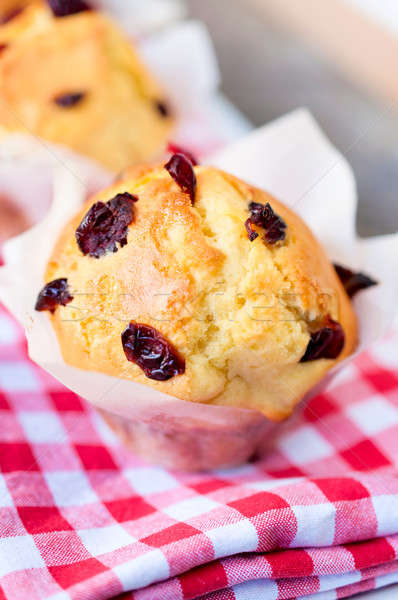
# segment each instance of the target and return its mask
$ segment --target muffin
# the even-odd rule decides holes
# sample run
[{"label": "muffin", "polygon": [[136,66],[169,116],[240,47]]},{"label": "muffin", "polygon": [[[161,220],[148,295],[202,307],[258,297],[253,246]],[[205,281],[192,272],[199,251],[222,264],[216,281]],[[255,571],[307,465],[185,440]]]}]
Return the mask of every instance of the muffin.
[{"label": "muffin", "polygon": [[0,7],[0,24],[3,25],[10,23],[15,20],[18,16],[22,14],[23,10],[30,4],[31,4],[36,0],[2,0]]},{"label": "muffin", "polygon": [[29,2],[10,2],[5,8],[3,18],[6,22],[0,25],[0,132],[26,132],[43,138],[51,142],[65,145],[96,160],[115,172],[131,164],[151,159],[161,154],[172,130],[174,121],[164,92],[141,62],[136,52],[115,25],[107,17],[91,9],[83,0],[48,0],[48,4],[35,0]]},{"label": "muffin", "polygon": [[160,392],[191,403],[249,409],[276,423],[289,416],[298,402],[335,365],[353,352],[357,343],[357,320],[348,295],[321,245],[301,219],[271,195],[215,168],[195,165],[189,156],[177,152],[166,164],[131,168],[125,171],[122,179],[90,200],[62,232],[50,258],[45,276],[46,284],[39,295],[35,309],[49,311],[65,363],[82,369],[96,371],[152,387]]}]

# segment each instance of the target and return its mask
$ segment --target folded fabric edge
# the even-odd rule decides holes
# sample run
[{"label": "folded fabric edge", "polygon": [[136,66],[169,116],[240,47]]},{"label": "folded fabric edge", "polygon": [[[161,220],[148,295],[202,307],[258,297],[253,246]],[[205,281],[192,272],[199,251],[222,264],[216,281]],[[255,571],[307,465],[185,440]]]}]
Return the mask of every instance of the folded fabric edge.
[{"label": "folded fabric edge", "polygon": [[[130,593],[126,598],[137,600],[167,600],[173,597],[177,589],[182,590],[181,595],[176,596],[176,600],[196,600],[200,599],[219,600],[232,600],[233,596],[221,596],[221,592],[244,586],[251,586],[264,591],[264,595],[258,597],[270,600],[285,600],[298,597],[297,590],[301,590],[300,596],[309,595],[317,594],[355,584],[386,574],[398,572],[398,555],[388,541],[398,543],[398,535],[387,538],[378,538],[355,544],[356,552],[354,559],[348,560],[353,544],[330,548],[296,549],[260,554],[240,554],[221,560],[216,560],[200,566],[180,575]],[[392,553],[386,552],[389,545]],[[315,563],[315,553],[318,557]]]}]

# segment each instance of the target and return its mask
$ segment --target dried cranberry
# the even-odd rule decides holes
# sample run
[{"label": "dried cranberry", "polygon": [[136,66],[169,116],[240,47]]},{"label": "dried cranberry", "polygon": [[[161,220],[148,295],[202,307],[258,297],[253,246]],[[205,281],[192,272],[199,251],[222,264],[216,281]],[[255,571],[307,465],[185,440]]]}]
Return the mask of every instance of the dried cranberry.
[{"label": "dried cranberry", "polygon": [[63,17],[75,14],[86,11],[91,10],[91,8],[89,4],[83,0],[47,0],[48,3],[55,17]]},{"label": "dried cranberry", "polygon": [[65,108],[70,108],[81,102],[84,98],[86,94],[82,92],[75,93],[70,93],[62,94],[54,98],[54,102],[59,106]]},{"label": "dried cranberry", "polygon": [[340,279],[346,291],[348,296],[351,298],[357,293],[362,290],[377,285],[378,283],[365,274],[361,273],[355,273],[349,269],[337,264],[334,265],[334,266],[338,276]]},{"label": "dried cranberry", "polygon": [[155,101],[155,106],[158,112],[161,116],[165,118],[169,117],[171,113],[170,109],[168,105],[165,101]]},{"label": "dried cranberry", "polygon": [[250,218],[248,218],[245,223],[246,230],[250,241],[252,242],[253,241],[257,238],[259,234],[258,233],[254,231],[252,222]]},{"label": "dried cranberry", "polygon": [[193,166],[195,166],[199,164],[199,163],[196,157],[189,151],[173,143],[169,143],[167,147],[167,151],[172,154],[181,154],[191,162]]},{"label": "dried cranberry", "polygon": [[0,24],[5,24],[9,22],[18,16],[23,12],[24,8],[25,7],[17,7],[13,9],[4,14],[0,20]]},{"label": "dried cranberry", "polygon": [[174,346],[157,330],[147,325],[131,322],[122,334],[122,342],[124,351],[127,359],[136,364],[142,369],[147,377],[159,381],[165,381],[177,375],[185,373],[185,361],[180,355]]},{"label": "dried cranberry", "polygon": [[73,296],[70,294],[67,279],[65,278],[60,278],[52,281],[45,285],[39,294],[36,302],[35,309],[37,311],[44,311],[48,310],[53,314],[58,305],[65,306],[73,300]]},{"label": "dried cranberry", "polygon": [[8,44],[6,44],[0,43],[0,55],[8,46]]},{"label": "dried cranberry", "polygon": [[311,333],[311,337],[304,355],[300,361],[301,363],[321,359],[336,359],[341,353],[344,347],[345,341],[345,335],[342,326],[328,316],[323,327],[315,332]]},{"label": "dried cranberry", "polygon": [[[249,203],[249,209],[251,214],[249,221],[252,225],[254,224],[264,229],[265,229],[265,241],[270,244],[274,244],[285,239],[287,226],[283,219],[275,213],[269,203],[264,204],[253,202]],[[252,229],[250,226],[250,235],[249,232],[249,226],[246,220],[246,229],[248,231],[250,242],[257,238],[252,235]]]},{"label": "dried cranberry", "polygon": [[194,205],[196,188],[197,184],[196,177],[191,161],[183,154],[178,153],[173,155],[169,161],[165,166],[166,169],[174,180],[184,193],[188,194],[191,200],[192,205]]},{"label": "dried cranberry", "polygon": [[127,244],[127,235],[128,227],[134,219],[134,203],[139,199],[126,192],[117,195],[106,203],[98,202],[93,205],[83,219],[77,229],[75,234],[77,243],[83,254],[98,258],[108,251],[116,252],[118,249],[117,244],[119,243],[121,248]]}]

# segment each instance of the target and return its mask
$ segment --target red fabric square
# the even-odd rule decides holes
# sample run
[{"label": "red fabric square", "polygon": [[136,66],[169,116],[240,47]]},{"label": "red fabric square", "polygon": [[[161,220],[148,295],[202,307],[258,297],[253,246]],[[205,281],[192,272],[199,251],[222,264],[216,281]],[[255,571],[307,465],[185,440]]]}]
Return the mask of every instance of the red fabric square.
[{"label": "red fabric square", "polygon": [[124,522],[137,519],[152,513],[156,510],[155,508],[146,502],[139,496],[131,497],[109,502],[104,502],[104,504],[113,517],[119,522]]},{"label": "red fabric square", "polygon": [[107,569],[104,565],[94,558],[90,558],[83,561],[66,565],[54,566],[48,567],[49,571],[53,577],[62,588],[67,589],[78,583],[93,577],[103,572]]},{"label": "red fabric square", "polygon": [[222,589],[228,586],[228,580],[224,569],[221,563],[217,561],[195,568],[180,576],[179,579],[183,593],[184,600],[190,600],[207,593],[210,591]]},{"label": "red fabric square", "polygon": [[5,394],[0,391],[0,410],[10,410],[11,407],[10,406],[6,398]]},{"label": "red fabric square", "polygon": [[165,529],[140,540],[142,542],[152,546],[160,548],[165,545],[184,539],[191,537],[201,532],[188,524],[182,523],[177,523]]},{"label": "red fabric square", "polygon": [[12,507],[0,507],[0,537],[2,538],[6,537],[25,536],[26,532],[20,519],[16,508]]},{"label": "red fabric square", "polygon": [[[282,582],[277,582],[278,584],[279,591],[283,590],[283,596],[281,592],[278,598],[283,598],[296,599],[301,598],[305,599],[309,595],[313,597],[320,591],[320,585],[318,577],[304,577],[302,578],[288,578]],[[335,598],[340,598],[337,591]]]},{"label": "red fabric square", "polygon": [[28,533],[33,534],[47,533],[54,531],[59,531],[72,530],[71,526],[63,517],[57,507],[53,506],[35,506],[25,506],[17,508],[19,515]]},{"label": "red fabric square", "polygon": [[273,470],[269,470],[269,474],[273,477],[278,479],[294,477],[300,477],[304,475],[303,471],[297,467],[292,466],[290,467],[286,467],[285,469]]},{"label": "red fabric square", "polygon": [[76,444],[75,448],[86,470],[115,470],[118,468],[108,450],[104,446],[98,445],[90,445]]},{"label": "red fabric square", "polygon": [[25,443],[0,443],[0,468],[4,473],[16,471],[38,471],[39,469],[29,444]]},{"label": "red fabric square", "polygon": [[345,545],[345,548],[350,551],[354,559],[356,569],[360,570],[366,568],[390,562],[396,558],[395,550],[388,542],[385,538],[375,538],[367,541]]},{"label": "red fabric square", "polygon": [[260,492],[249,497],[234,501],[228,504],[233,508],[239,511],[244,516],[249,517],[253,517],[268,511],[278,509],[289,508],[289,504],[279,496],[275,494],[267,492]]},{"label": "red fabric square", "polygon": [[66,390],[54,391],[49,393],[51,399],[55,406],[58,411],[84,411],[84,408],[82,402],[78,396],[72,392]]},{"label": "red fabric square", "polygon": [[18,473],[7,476],[9,489],[15,506],[18,508],[23,506],[38,507],[46,507],[54,505],[54,499],[48,487],[42,472],[32,471],[19,471]]},{"label": "red fabric square", "polygon": [[360,597],[357,595],[376,589],[376,578],[370,578],[353,584],[349,584],[341,587],[336,590],[336,597],[339,599],[347,598],[355,596],[356,597]]},{"label": "red fabric square", "polygon": [[266,557],[272,568],[272,578],[276,579],[290,577],[301,577],[313,575],[314,566],[311,558],[305,550],[286,550],[282,552],[268,553],[267,552]]},{"label": "red fabric square", "polygon": [[338,409],[334,403],[330,400],[326,394],[319,394],[309,402],[306,406],[304,410],[304,415],[307,421],[314,422],[318,421],[331,414],[336,413]]},{"label": "red fabric square", "polygon": [[385,393],[393,390],[398,388],[398,376],[391,371],[383,370],[379,368],[375,371],[369,372],[364,373],[366,379],[377,391],[381,393]]},{"label": "red fabric square", "polygon": [[390,461],[384,456],[371,440],[365,439],[359,443],[341,452],[341,456],[350,464],[353,470],[362,471],[366,471],[390,465]]},{"label": "red fabric square", "polygon": [[354,479],[348,478],[326,478],[322,479],[318,479],[312,480],[329,500],[332,502],[357,500],[360,499],[370,497],[368,490],[359,482]]},{"label": "red fabric square", "polygon": [[224,480],[214,478],[216,479],[206,479],[205,481],[199,482],[195,484],[192,484],[189,486],[200,494],[207,494],[228,486],[232,484]]}]

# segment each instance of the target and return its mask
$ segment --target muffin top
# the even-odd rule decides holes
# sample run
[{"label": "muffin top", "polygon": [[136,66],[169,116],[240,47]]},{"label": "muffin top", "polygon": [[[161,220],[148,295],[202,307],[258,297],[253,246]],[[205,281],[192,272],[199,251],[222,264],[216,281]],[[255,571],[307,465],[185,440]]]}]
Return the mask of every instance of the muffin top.
[{"label": "muffin top", "polygon": [[13,2],[0,25],[0,131],[20,131],[37,135],[52,142],[65,145],[96,160],[111,169],[117,171],[129,165],[149,159],[161,153],[173,126],[174,120],[164,92],[141,62],[135,51],[118,28],[107,17],[89,8],[83,0],[48,0],[48,4],[37,0],[29,2]]},{"label": "muffin top", "polygon": [[349,299],[322,247],[301,219],[272,196],[212,167],[196,166],[183,154],[175,154],[166,165],[130,168],[122,179],[90,200],[62,232],[48,264],[45,281],[50,283],[39,297],[37,309],[49,309],[65,361],[79,368],[98,371],[151,386],[163,392],[185,400],[255,409],[276,421],[288,416],[298,401],[335,363],[350,354],[356,346],[357,332],[356,318]]},{"label": "muffin top", "polygon": [[36,0],[2,0],[0,7],[0,24],[4,25],[10,22],[22,13],[23,9],[29,4],[33,3]]}]

